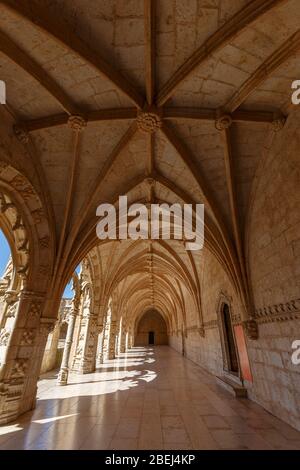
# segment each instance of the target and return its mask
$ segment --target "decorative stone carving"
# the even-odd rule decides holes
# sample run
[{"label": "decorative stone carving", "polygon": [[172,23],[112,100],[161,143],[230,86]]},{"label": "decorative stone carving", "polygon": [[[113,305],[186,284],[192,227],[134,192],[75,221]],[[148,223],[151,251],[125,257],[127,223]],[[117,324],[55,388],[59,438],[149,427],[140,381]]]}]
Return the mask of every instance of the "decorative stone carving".
[{"label": "decorative stone carving", "polygon": [[13,203],[9,203],[7,202],[4,194],[2,193],[0,193],[0,213],[4,213],[9,209],[11,208],[15,208],[15,205]]},{"label": "decorative stone carving", "polygon": [[48,248],[50,244],[50,238],[47,236],[39,239],[39,244],[41,248]]},{"label": "decorative stone carving", "polygon": [[152,188],[155,186],[155,179],[151,177],[146,177],[145,180],[144,180],[147,185]]},{"label": "decorative stone carving", "polygon": [[222,115],[216,119],[215,124],[216,129],[220,131],[227,129],[232,125],[232,118],[229,114],[226,114]]},{"label": "decorative stone carving", "polygon": [[33,300],[31,303],[29,311],[29,315],[28,315],[30,319],[36,319],[40,318],[42,311],[42,302],[40,301]]},{"label": "decorative stone carving", "polygon": [[210,321],[204,322],[204,327],[205,331],[207,329],[213,329],[218,327],[218,321],[216,320],[212,320]]},{"label": "decorative stone carving", "polygon": [[36,330],[34,329],[24,330],[21,339],[21,345],[33,345],[36,334]]},{"label": "decorative stone carving", "polygon": [[12,290],[7,290],[5,294],[4,299],[8,305],[11,305],[18,301],[18,293],[16,291]]},{"label": "decorative stone carving", "polygon": [[253,319],[250,319],[245,321],[244,320],[243,324],[245,332],[248,338],[252,340],[257,340],[258,338],[258,326],[257,322]]},{"label": "decorative stone carving", "polygon": [[0,331],[0,346],[7,346],[8,342],[11,332],[11,331],[5,328],[2,328]]},{"label": "decorative stone carving", "polygon": [[35,223],[36,224],[40,224],[45,216],[44,211],[42,209],[38,209],[34,211],[31,214]]},{"label": "decorative stone carving", "polygon": [[19,229],[24,229],[25,227],[21,218],[20,214],[17,213],[16,219],[14,225],[12,226],[12,230],[15,231]]},{"label": "decorative stone carving", "polygon": [[152,112],[149,112],[139,111],[137,117],[137,125],[140,131],[141,131],[145,133],[153,133],[160,129],[162,125],[162,121],[160,117],[156,114]]},{"label": "decorative stone carving", "polygon": [[205,330],[204,325],[198,328],[199,335],[202,337],[205,337]]},{"label": "decorative stone carving", "polygon": [[9,165],[7,165],[9,164],[3,161],[0,161],[0,173],[1,173],[7,169]]},{"label": "decorative stone carving", "polygon": [[283,321],[287,321],[292,320],[300,316],[300,299],[294,299],[289,301],[284,304],[277,304],[270,306],[262,307],[255,310],[255,316],[256,320],[260,323],[265,323]]},{"label": "decorative stone carving", "polygon": [[61,368],[58,375],[57,381],[59,385],[65,385],[67,384],[68,376],[68,369],[65,369]]},{"label": "decorative stone carving", "polygon": [[25,129],[18,125],[14,125],[13,128],[14,133],[18,140],[24,145],[28,144],[29,142],[29,133]]},{"label": "decorative stone carving", "polygon": [[16,315],[17,307],[17,303],[13,304],[10,304],[7,309],[5,315],[6,318],[14,318]]},{"label": "decorative stone carving", "polygon": [[29,254],[29,249],[28,247],[29,243],[27,238],[25,238],[21,244],[17,247],[18,251],[22,252],[26,254]]},{"label": "decorative stone carving", "polygon": [[18,175],[12,180],[11,184],[20,194],[25,201],[27,201],[32,197],[36,197],[35,193],[33,189],[28,183],[24,176],[20,175]]},{"label": "decorative stone carving", "polygon": [[282,130],[286,122],[286,117],[282,115],[280,116],[278,116],[274,117],[274,119],[272,123],[272,127],[274,132],[278,132]]},{"label": "decorative stone carving", "polygon": [[20,266],[17,270],[18,273],[22,279],[26,278],[29,266],[27,263],[26,265],[22,266]]},{"label": "decorative stone carving", "polygon": [[[3,275],[2,277],[3,281],[4,279],[7,283],[8,286],[12,278],[13,272],[13,264],[12,257],[10,256],[7,264]],[[7,294],[7,291],[6,292]]]},{"label": "decorative stone carving", "polygon": [[87,124],[86,120],[81,116],[79,115],[71,115],[68,120],[68,124],[71,129],[75,131],[79,132],[83,131]]},{"label": "decorative stone carving", "polygon": [[28,369],[29,365],[29,359],[19,358],[21,359],[16,359],[11,372],[11,378],[13,378],[24,377]]}]

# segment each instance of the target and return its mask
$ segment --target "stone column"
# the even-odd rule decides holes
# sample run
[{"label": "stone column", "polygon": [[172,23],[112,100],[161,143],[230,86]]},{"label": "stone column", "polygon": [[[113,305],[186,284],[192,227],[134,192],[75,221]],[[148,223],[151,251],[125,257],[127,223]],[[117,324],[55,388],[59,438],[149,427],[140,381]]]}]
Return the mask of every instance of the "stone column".
[{"label": "stone column", "polygon": [[120,352],[121,354],[125,352],[126,350],[126,334],[124,330],[124,328],[122,328],[121,336],[120,347]]},{"label": "stone column", "polygon": [[114,321],[112,320],[110,325],[109,338],[108,355],[108,359],[115,359],[115,350],[116,332],[116,327],[117,329],[116,321]]},{"label": "stone column", "polygon": [[86,316],[82,317],[81,322],[79,335],[79,339],[76,352],[76,356],[72,367],[72,371],[84,374],[93,372],[95,369],[95,363],[94,352],[96,332],[96,323],[94,315],[89,314]]},{"label": "stone column", "polygon": [[103,364],[104,357],[103,356],[103,352],[104,334],[104,329],[103,324],[100,333],[98,333],[98,339],[96,357],[96,367],[98,367],[102,364]]},{"label": "stone column", "polygon": [[43,294],[30,291],[22,290],[18,296],[18,300],[14,302],[6,312],[6,327],[5,339],[2,331],[2,343],[0,377],[0,425],[16,419],[21,414],[32,409],[35,405],[37,386],[43,354],[48,334],[54,326],[55,318],[42,318],[45,300]]},{"label": "stone column", "polygon": [[78,315],[79,307],[79,302],[74,302],[73,307],[69,315],[67,333],[65,343],[62,360],[61,367],[58,376],[57,385],[67,385],[69,370],[69,362],[71,349],[73,338],[76,316]]},{"label": "stone column", "polygon": [[[59,338],[61,325],[59,321],[56,321],[54,325],[53,331],[49,333],[46,343],[46,348],[44,352],[41,368],[41,374],[42,374],[54,369],[56,366],[57,354]],[[50,342],[49,349],[47,349],[47,346]]]},{"label": "stone column", "polygon": [[134,343],[134,340],[133,335],[130,331],[129,334],[128,347],[129,349],[133,347]]},{"label": "stone column", "polygon": [[128,350],[129,348],[129,335],[128,331],[126,331],[125,336],[125,350]]}]

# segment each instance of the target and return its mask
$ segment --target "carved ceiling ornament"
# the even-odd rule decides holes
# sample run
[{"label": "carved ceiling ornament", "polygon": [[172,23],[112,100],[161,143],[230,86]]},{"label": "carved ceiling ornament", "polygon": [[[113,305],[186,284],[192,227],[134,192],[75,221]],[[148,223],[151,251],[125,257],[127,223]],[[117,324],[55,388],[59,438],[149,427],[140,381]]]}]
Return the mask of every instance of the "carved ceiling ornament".
[{"label": "carved ceiling ornament", "polygon": [[80,115],[71,115],[68,120],[68,125],[73,131],[82,132],[85,128],[87,124],[86,120]]},{"label": "carved ceiling ornament", "polygon": [[282,130],[284,128],[286,121],[286,117],[282,115],[278,116],[275,116],[273,121],[272,124],[272,128],[274,132],[278,132]]},{"label": "carved ceiling ornament", "polygon": [[162,126],[162,121],[160,116],[150,110],[149,111],[145,111],[141,110],[142,111],[138,111],[137,118],[137,125],[139,130],[144,133],[153,133],[160,129]]},{"label": "carved ceiling ornament", "polygon": [[217,118],[215,122],[215,128],[220,131],[230,128],[230,125],[231,127],[233,121],[231,115],[229,114],[224,114],[218,117]]},{"label": "carved ceiling ornament", "polygon": [[29,142],[30,137],[28,131],[27,131],[21,126],[20,126],[16,124],[16,125],[13,126],[13,130],[15,135],[19,142],[20,142],[24,145],[27,145]]}]

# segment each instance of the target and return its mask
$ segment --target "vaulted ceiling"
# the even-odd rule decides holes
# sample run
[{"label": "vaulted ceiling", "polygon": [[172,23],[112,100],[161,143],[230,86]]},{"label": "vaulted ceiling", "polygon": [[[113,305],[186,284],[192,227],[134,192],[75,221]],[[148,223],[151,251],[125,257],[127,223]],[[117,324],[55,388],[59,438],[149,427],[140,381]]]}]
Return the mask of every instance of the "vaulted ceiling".
[{"label": "vaulted ceiling", "polygon": [[[155,306],[167,316],[175,312],[182,299],[182,288],[192,291],[196,304],[200,302],[199,280],[206,249],[210,250],[220,262],[246,306],[251,304],[248,276],[244,253],[248,211],[252,195],[252,184],[267,139],[280,130],[291,110],[291,81],[300,77],[299,51],[300,47],[300,9],[298,0],[54,0],[0,0],[0,78],[7,84],[7,104],[1,112],[28,155],[28,160],[20,162],[21,169],[37,186],[48,208],[56,240],[56,273],[62,288],[76,265],[91,249],[96,250],[104,285],[121,291],[135,310]],[[112,242],[100,244],[96,237],[96,207],[102,202],[113,202],[126,193],[130,201],[155,201],[204,203],[206,210],[205,249],[203,253],[187,253],[179,242]]]}]

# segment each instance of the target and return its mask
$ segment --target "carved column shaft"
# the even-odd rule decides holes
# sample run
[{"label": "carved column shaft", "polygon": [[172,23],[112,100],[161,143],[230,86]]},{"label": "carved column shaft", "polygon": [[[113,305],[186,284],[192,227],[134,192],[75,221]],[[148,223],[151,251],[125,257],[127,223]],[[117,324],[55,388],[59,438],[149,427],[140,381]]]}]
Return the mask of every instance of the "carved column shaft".
[{"label": "carved column shaft", "polygon": [[58,377],[58,385],[66,385],[68,380],[69,368],[69,363],[71,348],[73,340],[74,329],[75,325],[75,321],[78,311],[75,307],[73,309],[69,316],[67,333],[65,343],[62,360],[60,371]]},{"label": "carved column shaft", "polygon": [[124,329],[125,328],[122,328],[120,340],[120,344],[119,351],[121,353],[125,353],[126,349],[126,333]]},{"label": "carved column shaft", "polygon": [[108,359],[115,359],[115,350],[116,342],[115,344],[116,338],[116,330],[117,326],[115,321],[111,321],[109,335],[108,357]]},{"label": "carved column shaft", "polygon": [[21,414],[33,408],[35,404],[37,386],[37,382],[40,372],[40,368],[48,333],[54,325],[55,318],[44,318],[42,315],[44,304],[43,294],[26,291],[22,291],[19,295],[19,299],[11,327],[11,331],[2,357],[0,377],[0,423],[7,423],[17,418]]}]

